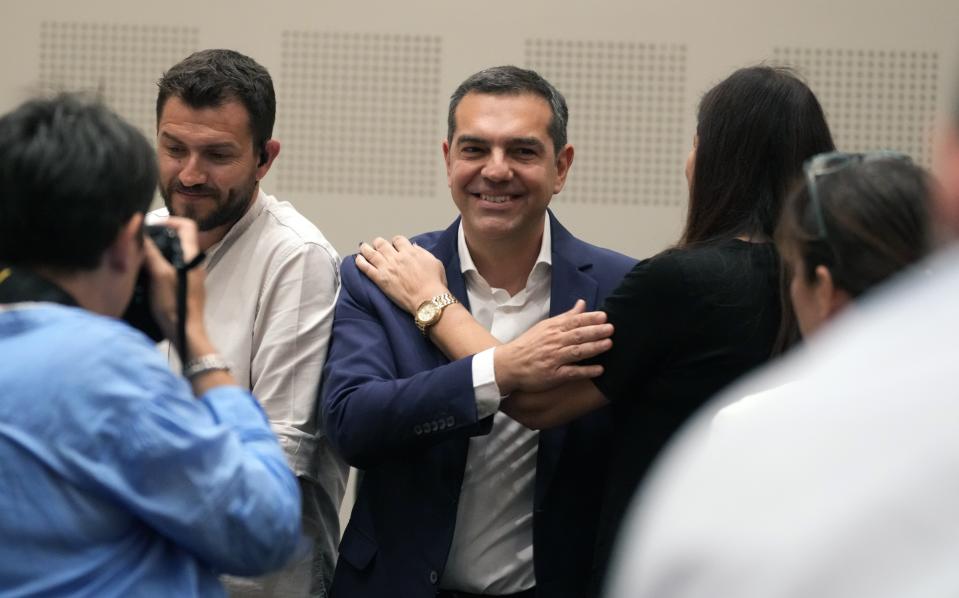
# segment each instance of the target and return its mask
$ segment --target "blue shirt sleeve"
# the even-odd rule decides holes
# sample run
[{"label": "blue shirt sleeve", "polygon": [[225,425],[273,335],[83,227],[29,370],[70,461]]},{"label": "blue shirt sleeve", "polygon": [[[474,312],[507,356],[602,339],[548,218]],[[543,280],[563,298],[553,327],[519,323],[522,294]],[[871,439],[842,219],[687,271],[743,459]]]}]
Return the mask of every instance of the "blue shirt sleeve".
[{"label": "blue shirt sleeve", "polygon": [[58,453],[77,482],[93,485],[91,490],[108,495],[156,531],[220,572],[254,576],[281,567],[292,555],[300,536],[300,498],[297,483],[258,403],[248,391],[231,385],[213,388],[197,401],[184,380],[172,373],[149,345],[146,350],[112,351],[91,356],[79,384],[72,387],[88,394],[87,400],[74,402],[86,412],[73,414],[76,428],[59,436],[64,445]]}]

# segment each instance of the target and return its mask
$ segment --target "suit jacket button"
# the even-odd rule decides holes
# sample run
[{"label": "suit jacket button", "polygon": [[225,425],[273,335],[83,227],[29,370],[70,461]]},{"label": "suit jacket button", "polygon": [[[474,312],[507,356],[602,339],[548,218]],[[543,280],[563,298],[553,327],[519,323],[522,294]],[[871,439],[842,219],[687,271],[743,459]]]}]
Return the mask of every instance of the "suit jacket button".
[{"label": "suit jacket button", "polygon": [[420,435],[422,432],[423,431],[420,425],[418,424],[414,426],[413,430],[415,435]]},{"label": "suit jacket button", "polygon": [[455,421],[453,416],[448,416],[446,419],[446,424],[449,428],[453,426]]},{"label": "suit jacket button", "polygon": [[431,570],[429,574],[429,577],[430,583],[435,584],[438,582],[438,574],[435,570]]}]

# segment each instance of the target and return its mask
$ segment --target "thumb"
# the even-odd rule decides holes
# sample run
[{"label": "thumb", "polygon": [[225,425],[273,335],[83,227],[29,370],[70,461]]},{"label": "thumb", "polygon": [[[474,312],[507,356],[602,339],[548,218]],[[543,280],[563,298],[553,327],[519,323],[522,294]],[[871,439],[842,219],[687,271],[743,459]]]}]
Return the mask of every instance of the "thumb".
[{"label": "thumb", "polygon": [[585,312],[586,307],[586,302],[582,299],[577,299],[577,300],[573,307],[565,313],[568,315],[574,315]]}]

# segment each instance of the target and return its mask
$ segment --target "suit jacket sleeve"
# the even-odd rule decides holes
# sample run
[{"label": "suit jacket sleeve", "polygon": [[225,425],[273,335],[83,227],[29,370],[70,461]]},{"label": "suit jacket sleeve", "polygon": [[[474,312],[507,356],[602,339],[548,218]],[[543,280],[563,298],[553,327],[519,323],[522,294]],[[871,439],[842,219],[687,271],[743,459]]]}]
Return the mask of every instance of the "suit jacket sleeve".
[{"label": "suit jacket sleeve", "polygon": [[369,468],[392,457],[398,457],[411,451],[425,451],[435,444],[451,438],[488,433],[493,417],[478,421],[471,369],[472,357],[450,362],[417,330],[410,316],[397,307],[357,270],[352,258],[347,258],[342,265],[342,286],[335,313],[330,349],[324,372],[321,399],[325,427],[329,438],[347,462],[358,468]]}]

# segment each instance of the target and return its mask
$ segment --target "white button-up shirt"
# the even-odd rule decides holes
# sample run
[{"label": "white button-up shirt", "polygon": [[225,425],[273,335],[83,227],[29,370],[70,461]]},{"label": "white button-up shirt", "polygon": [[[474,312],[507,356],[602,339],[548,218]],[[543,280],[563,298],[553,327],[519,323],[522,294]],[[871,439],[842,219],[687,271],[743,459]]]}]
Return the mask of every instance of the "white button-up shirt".
[{"label": "white button-up shirt", "polygon": [[[317,387],[326,357],[334,307],[339,290],[339,256],[320,231],[288,202],[282,202],[260,190],[246,214],[226,233],[222,240],[207,250],[205,323],[212,342],[230,364],[238,383],[249,388],[261,404],[295,474],[302,480],[305,532],[313,536],[317,550],[329,555],[329,562],[333,562],[339,534],[337,512],[343,495],[348,469],[328,444],[316,422]],[[172,365],[178,366],[175,351],[165,348]],[[167,216],[166,209],[151,213],[151,220]]]},{"label": "white button-up shirt", "polygon": [[[461,491],[452,546],[440,585],[444,588],[477,593],[509,594],[535,586],[533,563],[533,503],[538,441],[538,433],[528,429],[498,410],[500,398],[493,368],[493,348],[475,356],[473,360],[473,376],[479,418],[495,413],[491,434],[471,438],[464,480]],[[458,230],[458,250],[472,316],[502,343],[512,340],[549,315],[551,276],[551,241],[550,222],[546,217],[540,252],[524,288],[512,297],[505,289],[492,288],[478,272],[468,250],[462,226]]]}]

